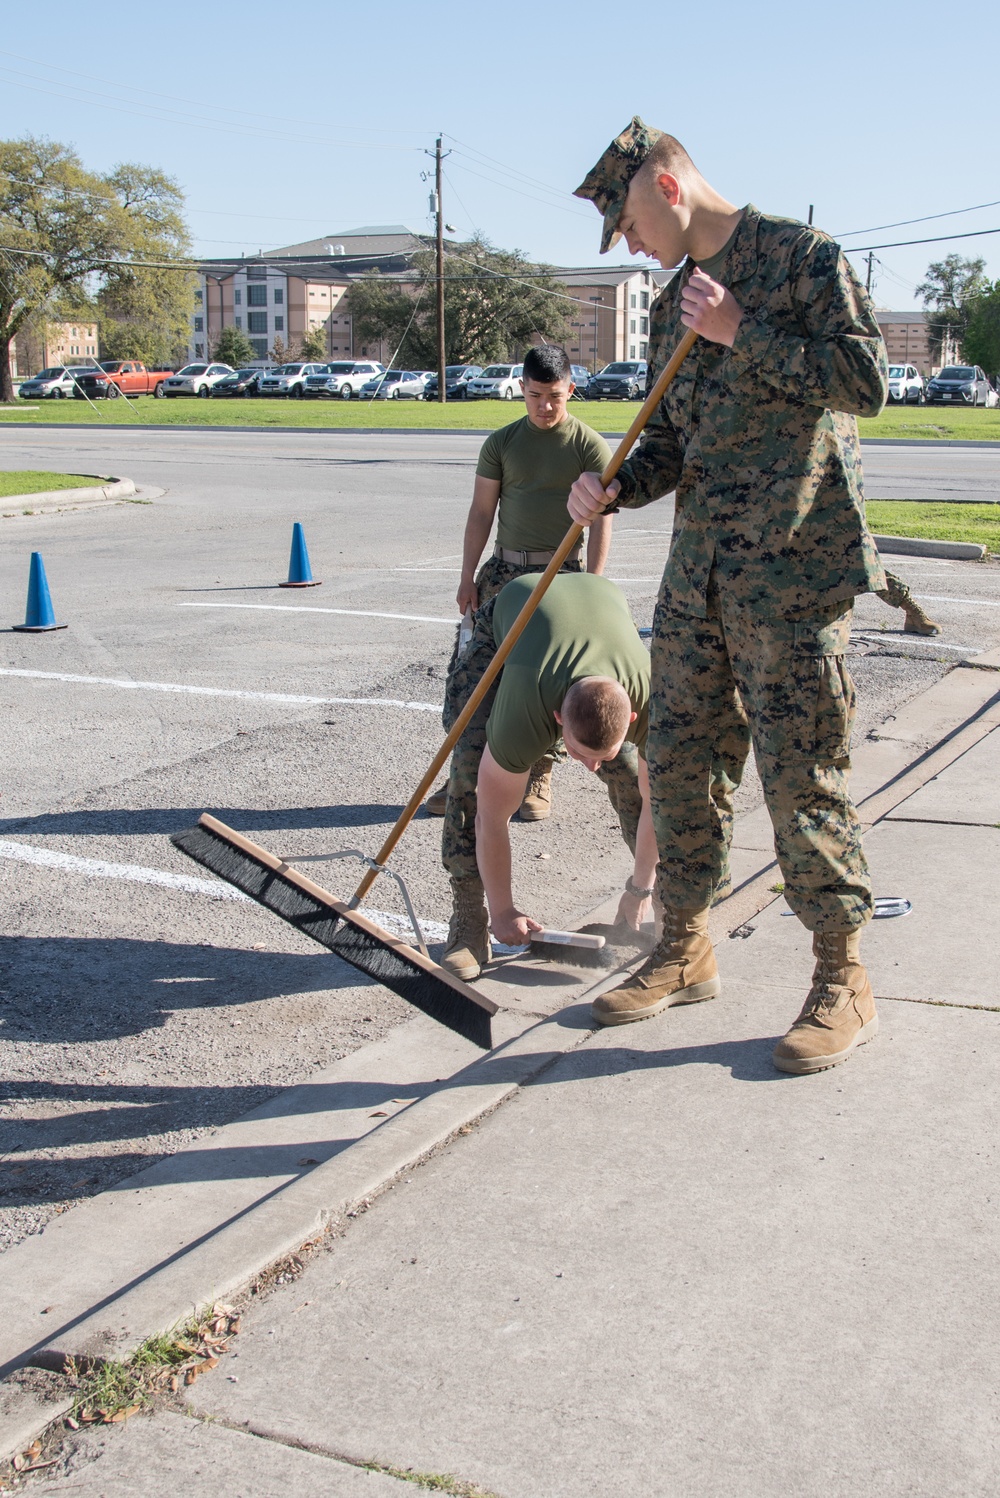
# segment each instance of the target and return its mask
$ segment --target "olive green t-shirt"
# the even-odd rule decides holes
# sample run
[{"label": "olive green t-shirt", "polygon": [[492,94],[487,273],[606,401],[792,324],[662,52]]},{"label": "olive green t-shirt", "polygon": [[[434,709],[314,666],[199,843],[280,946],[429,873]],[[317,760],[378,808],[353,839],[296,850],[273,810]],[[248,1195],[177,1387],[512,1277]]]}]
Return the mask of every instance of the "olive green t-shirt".
[{"label": "olive green t-shirt", "polygon": [[725,262],[738,234],[743,220],[742,217],[727,242],[714,255],[702,259],[697,262],[698,268],[713,279],[717,280],[724,267]]},{"label": "olive green t-shirt", "polygon": [[555,427],[545,431],[532,425],[527,416],[491,434],[482,447],[476,474],[501,482],[497,540],[502,547],[519,550],[556,550],[572,523],[566,507],[569,489],[583,471],[602,472],[610,459],[610,449],[602,437],[571,414]]},{"label": "olive green t-shirt", "polygon": [[[649,716],[650,657],[636,630],[624,594],[612,583],[599,575],[562,573],[555,577],[504,666],[487,726],[487,740],[496,763],[511,773],[523,773],[558,742],[561,730],[554,717],[571,685],[587,676],[607,676],[624,686],[637,717],[625,736],[645,755]],[[509,581],[496,598],[493,616],[494,637],[498,645],[505,637],[538,579],[530,575]]]}]

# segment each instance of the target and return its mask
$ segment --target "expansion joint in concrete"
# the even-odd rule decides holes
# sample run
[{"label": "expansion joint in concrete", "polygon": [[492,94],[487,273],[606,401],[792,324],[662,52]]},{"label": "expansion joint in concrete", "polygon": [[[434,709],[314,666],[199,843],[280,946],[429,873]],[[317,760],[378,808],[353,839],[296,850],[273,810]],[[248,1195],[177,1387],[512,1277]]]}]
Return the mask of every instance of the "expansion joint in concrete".
[{"label": "expansion joint in concrete", "polygon": [[389,1477],[423,1491],[431,1491],[457,1498],[503,1498],[495,1490],[487,1489],[449,1474],[421,1472],[413,1468],[404,1468],[372,1458],[362,1458],[250,1422],[231,1421],[222,1416],[205,1414],[187,1405],[180,1413],[204,1425],[222,1427],[238,1435],[306,1453],[345,1466]]}]

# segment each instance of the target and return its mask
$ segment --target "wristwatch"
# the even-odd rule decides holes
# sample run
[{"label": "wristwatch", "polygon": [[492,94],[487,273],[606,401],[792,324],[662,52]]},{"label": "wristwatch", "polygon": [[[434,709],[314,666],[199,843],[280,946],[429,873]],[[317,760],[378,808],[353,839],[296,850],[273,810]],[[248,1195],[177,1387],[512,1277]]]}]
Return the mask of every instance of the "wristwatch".
[{"label": "wristwatch", "polygon": [[636,898],[643,899],[649,898],[654,892],[654,887],[643,889],[635,886],[631,874],[626,881],[625,892]]}]

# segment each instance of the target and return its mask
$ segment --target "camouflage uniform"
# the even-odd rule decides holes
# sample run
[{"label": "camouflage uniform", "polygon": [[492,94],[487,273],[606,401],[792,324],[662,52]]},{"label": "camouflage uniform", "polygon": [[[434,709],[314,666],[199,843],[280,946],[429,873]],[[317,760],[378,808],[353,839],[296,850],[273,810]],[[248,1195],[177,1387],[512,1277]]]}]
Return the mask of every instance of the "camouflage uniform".
[{"label": "camouflage uniform", "polygon": [[[660,855],[659,894],[670,905],[704,909],[728,879],[728,840],[709,793],[711,756],[731,716],[735,684],[748,717],[789,903],[810,930],[858,928],[871,917],[871,890],[857,816],[846,790],[855,693],[844,662],[854,595],[886,588],[886,579],[864,516],[860,453],[855,417],[879,412],[887,395],[887,357],[871,304],[837,245],[816,228],[762,214],[750,204],[743,215],[718,279],[744,310],[732,349],[701,339],[687,357],[621,475],[619,506],[638,508],[676,489],[677,514],[655,618],[652,651],[653,706],[648,749],[652,808]],[[637,120],[612,146],[579,190],[605,212],[604,249],[613,243],[629,180],[658,134]],[[681,337],[680,296],[690,262],[658,297],[651,311],[650,378],[655,378]]]},{"label": "camouflage uniform", "polygon": [[[479,881],[475,828],[479,764],[486,745],[486,727],[503,672],[499,674],[453,751],[442,837],[442,860],[451,879]],[[638,756],[635,746],[626,742],[618,756],[596,772],[605,785],[629,850],[634,852],[642,798],[638,786]],[[496,594],[476,612],[473,634],[454,671],[453,709],[457,717],[497,651],[492,622]]]},{"label": "camouflage uniform", "polygon": [[886,585],[884,589],[877,590],[880,598],[891,607],[908,611],[918,607],[910,589],[903,580],[886,569],[885,573]]}]

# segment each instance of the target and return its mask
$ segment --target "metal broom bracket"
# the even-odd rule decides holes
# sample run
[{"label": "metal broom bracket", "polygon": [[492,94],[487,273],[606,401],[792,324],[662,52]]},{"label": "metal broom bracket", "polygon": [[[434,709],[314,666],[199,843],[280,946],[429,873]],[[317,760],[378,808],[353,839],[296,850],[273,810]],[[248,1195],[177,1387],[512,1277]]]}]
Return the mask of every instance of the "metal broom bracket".
[{"label": "metal broom bracket", "polygon": [[[373,859],[359,850],[346,849],[322,856],[324,860],[354,858],[360,861],[369,869],[378,874],[387,874],[398,886],[420,951],[429,959],[426,942],[405,881],[398,873]],[[355,895],[349,903],[349,908],[356,909],[359,903]]]}]

